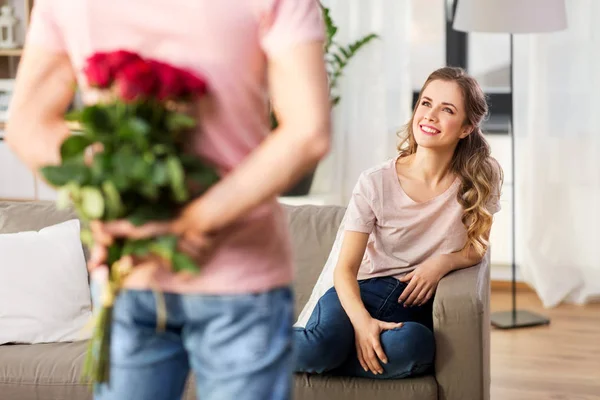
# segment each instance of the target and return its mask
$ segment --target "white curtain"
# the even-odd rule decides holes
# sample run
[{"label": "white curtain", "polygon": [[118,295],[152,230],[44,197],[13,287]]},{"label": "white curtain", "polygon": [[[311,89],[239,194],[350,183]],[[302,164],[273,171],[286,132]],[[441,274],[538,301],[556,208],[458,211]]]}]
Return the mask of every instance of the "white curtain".
[{"label": "white curtain", "polygon": [[600,24],[600,3],[596,0],[567,0],[568,29],[561,32],[531,35],[516,35],[515,40],[515,74],[514,78],[515,108],[516,162],[517,260],[524,278],[536,289],[546,307],[555,306],[562,301],[584,303],[600,296]]},{"label": "white curtain", "polygon": [[334,122],[333,145],[329,156],[319,166],[311,192],[328,196],[327,203],[345,205],[360,173],[364,170],[380,163],[395,154],[396,132],[410,116],[412,92],[409,61],[410,43],[410,0],[322,0],[322,4],[330,8],[332,17],[339,29],[335,39],[341,44],[346,45],[370,33],[377,33],[381,38],[368,44],[351,60],[339,85],[341,100],[334,110]]}]

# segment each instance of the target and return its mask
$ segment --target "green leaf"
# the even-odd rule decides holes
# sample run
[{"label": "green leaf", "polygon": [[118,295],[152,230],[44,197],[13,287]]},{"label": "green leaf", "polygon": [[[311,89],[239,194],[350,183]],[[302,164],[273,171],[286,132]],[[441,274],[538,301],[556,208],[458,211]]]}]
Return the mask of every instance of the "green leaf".
[{"label": "green leaf", "polygon": [[159,187],[156,185],[151,181],[146,181],[145,183],[140,186],[139,185],[140,194],[146,198],[150,200],[157,200],[159,197],[160,192],[159,191]]},{"label": "green leaf", "polygon": [[338,46],[339,51],[343,54],[346,59],[350,59],[352,57],[352,53],[347,50],[343,47],[342,46]]},{"label": "green leaf", "polygon": [[112,158],[108,152],[104,151],[104,152],[94,154],[94,157],[90,168],[91,172],[91,176],[95,183],[99,184],[111,175],[112,168],[111,166]]},{"label": "green leaf", "polygon": [[322,15],[325,24],[326,40],[324,47],[325,47],[325,52],[328,52],[329,48],[331,45],[336,34],[338,29],[330,15],[330,10],[326,7],[321,4]]},{"label": "green leaf", "polygon": [[91,230],[87,229],[82,229],[80,233],[80,238],[83,244],[89,248],[91,248],[94,244],[93,236]]},{"label": "green leaf", "polygon": [[102,190],[105,196],[106,216],[108,220],[111,220],[120,218],[124,212],[124,206],[122,201],[121,196],[113,182],[109,180],[102,183]]},{"label": "green leaf", "polygon": [[167,166],[165,162],[161,160],[157,160],[153,165],[152,176],[152,181],[155,185],[159,186],[163,186],[167,184],[169,179]]},{"label": "green leaf", "polygon": [[144,120],[140,118],[134,117],[133,118],[129,118],[123,123],[121,120],[117,134],[120,139],[126,142],[133,142],[137,146],[141,148],[148,147],[148,134],[150,133],[151,129],[150,125]]},{"label": "green leaf", "polygon": [[339,69],[343,69],[346,65],[346,63],[339,55],[334,53],[333,56],[337,63],[338,63],[338,67]]},{"label": "green leaf", "polygon": [[199,266],[189,257],[185,254],[177,251],[173,254],[172,261],[173,268],[175,272],[180,272],[185,271],[193,273],[199,273]]},{"label": "green leaf", "polygon": [[122,248],[121,246],[118,242],[108,247],[108,252],[107,263],[109,266],[113,264],[121,258],[123,253],[122,252]]},{"label": "green leaf", "polygon": [[43,177],[52,185],[56,187],[60,187],[72,182],[81,185],[87,184],[90,178],[90,169],[84,164],[83,159],[77,158],[71,158],[60,165],[43,167],[40,171]]},{"label": "green leaf", "polygon": [[109,132],[113,130],[112,127],[110,114],[107,109],[108,106],[98,104],[96,105],[88,106],[83,109],[81,115],[81,122],[88,127],[93,131],[105,132]]},{"label": "green leaf", "polygon": [[76,134],[78,135],[72,135],[63,141],[60,148],[61,159],[64,161],[77,156],[83,156],[85,149],[93,143],[87,136]]},{"label": "green leaf", "polygon": [[153,239],[142,239],[138,240],[128,240],[123,247],[122,255],[133,255],[141,257],[148,255],[150,251],[150,245]]},{"label": "green leaf", "polygon": [[170,262],[172,261],[175,250],[177,246],[178,237],[174,235],[165,235],[157,238],[151,243],[149,247],[151,252]]},{"label": "green leaf", "polygon": [[185,177],[183,168],[181,163],[179,159],[173,156],[172,156],[167,159],[167,167],[170,185],[174,198],[177,202],[185,202],[188,198],[188,193],[187,189],[185,185]]},{"label": "green leaf", "polygon": [[150,174],[152,166],[144,161],[143,155],[136,153],[130,146],[124,146],[117,150],[112,157],[112,164],[113,170],[112,179],[119,191],[123,191],[129,189],[129,187],[145,180]]},{"label": "green leaf", "polygon": [[99,219],[103,216],[105,208],[105,204],[103,196],[101,191],[97,188],[88,186],[81,189],[81,195],[82,209],[88,219]]},{"label": "green leaf", "polygon": [[207,168],[203,170],[193,171],[189,172],[188,175],[189,179],[200,185],[205,189],[206,189],[218,182],[220,178],[218,174],[212,169]]},{"label": "green leaf", "polygon": [[130,176],[134,179],[143,182],[149,180],[152,172],[152,164],[146,161],[143,157],[135,156],[130,172]]},{"label": "green leaf", "polygon": [[348,50],[350,51],[351,55],[349,58],[353,57],[360,49],[373,40],[380,37],[376,34],[369,34],[358,40],[348,46]]},{"label": "green leaf", "polygon": [[56,205],[57,209],[62,210],[67,209],[71,204],[71,198],[72,186],[70,185],[66,185],[62,187],[60,187],[57,191],[57,196]]},{"label": "green leaf", "polygon": [[167,116],[166,123],[166,127],[170,132],[174,132],[183,130],[187,130],[195,128],[197,124],[196,120],[188,115],[181,113],[171,113]]},{"label": "green leaf", "polygon": [[148,222],[157,221],[165,221],[174,218],[178,210],[175,205],[165,204],[158,206],[154,204],[144,204],[135,208],[132,212],[128,214],[127,219],[129,221],[136,226],[142,225]]},{"label": "green leaf", "polygon": [[160,156],[168,154],[174,150],[169,146],[165,144],[157,144],[152,147],[152,151],[156,156]]}]

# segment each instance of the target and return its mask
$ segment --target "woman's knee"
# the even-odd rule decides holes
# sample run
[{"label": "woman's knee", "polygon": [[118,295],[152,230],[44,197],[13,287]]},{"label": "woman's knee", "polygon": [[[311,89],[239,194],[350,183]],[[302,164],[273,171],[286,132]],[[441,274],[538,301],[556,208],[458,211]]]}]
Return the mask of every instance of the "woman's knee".
[{"label": "woman's knee", "polygon": [[394,366],[400,370],[400,374],[409,375],[418,373],[429,368],[434,363],[435,349],[435,339],[432,331],[423,325],[415,322],[405,322],[402,327],[392,330],[383,333],[381,339],[383,349],[387,356],[389,361],[388,365],[393,368]]},{"label": "woman's knee", "polygon": [[352,333],[335,331],[322,335],[309,329],[296,329],[294,333],[295,357],[295,370],[298,372],[322,373],[338,367],[343,363],[348,356],[353,344]]}]

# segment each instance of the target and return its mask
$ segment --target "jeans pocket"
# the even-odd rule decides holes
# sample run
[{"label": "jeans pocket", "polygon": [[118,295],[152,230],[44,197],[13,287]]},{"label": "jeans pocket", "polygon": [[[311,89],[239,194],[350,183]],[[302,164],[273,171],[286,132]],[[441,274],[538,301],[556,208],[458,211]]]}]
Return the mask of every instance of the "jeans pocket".
[{"label": "jeans pocket", "polygon": [[256,295],[241,296],[237,298],[224,300],[218,305],[219,311],[219,316],[209,322],[205,332],[201,335],[194,338],[202,338],[198,343],[190,343],[191,347],[200,346],[208,351],[222,363],[231,367],[253,363],[259,363],[263,360],[270,359],[284,348],[291,352],[293,315],[293,302],[288,288],[288,295],[281,289]]}]

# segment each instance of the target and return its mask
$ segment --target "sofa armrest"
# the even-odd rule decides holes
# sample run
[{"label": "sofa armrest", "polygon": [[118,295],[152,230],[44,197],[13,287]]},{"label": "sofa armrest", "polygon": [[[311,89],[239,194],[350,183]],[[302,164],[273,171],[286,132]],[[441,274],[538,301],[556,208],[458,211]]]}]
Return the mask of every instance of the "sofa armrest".
[{"label": "sofa armrest", "polygon": [[490,350],[489,346],[490,334],[489,307],[490,279],[489,271],[490,255],[489,250],[480,264],[472,267],[452,272],[443,278],[439,283],[433,305],[433,318],[436,343],[436,358],[435,363],[436,377],[439,387],[439,400],[489,400],[490,392]]}]

